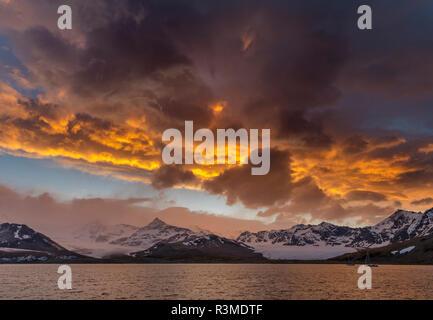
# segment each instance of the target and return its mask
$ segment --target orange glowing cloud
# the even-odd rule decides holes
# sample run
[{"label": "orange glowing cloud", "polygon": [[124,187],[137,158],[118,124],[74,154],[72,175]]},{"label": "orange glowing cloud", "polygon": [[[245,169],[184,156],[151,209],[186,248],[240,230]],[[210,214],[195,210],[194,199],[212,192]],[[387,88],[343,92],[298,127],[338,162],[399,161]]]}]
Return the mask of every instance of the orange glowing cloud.
[{"label": "orange glowing cloud", "polygon": [[[433,91],[431,53],[431,40],[428,34],[417,37],[420,45],[414,48],[412,38],[400,36],[418,23],[428,25],[428,18],[420,14],[415,24],[412,13],[387,20],[395,32],[390,35],[385,47],[379,33],[370,34],[372,46],[360,44],[358,35],[340,29],[338,20],[330,21],[325,13],[335,8],[324,5],[313,11],[279,1],[266,3],[252,2],[247,12],[234,2],[209,4],[204,12],[195,2],[184,2],[181,12],[172,2],[160,7],[140,1],[132,8],[128,2],[118,3],[118,10],[109,10],[105,0],[98,0],[84,6],[83,1],[70,0],[72,6],[87,15],[76,15],[72,32],[60,32],[48,13],[56,13],[53,2],[11,1],[1,0],[0,31],[8,40],[6,53],[16,58],[2,65],[0,77],[0,151],[16,155],[52,158],[67,166],[73,166],[87,172],[153,184],[155,188],[192,188],[224,196],[230,204],[238,203],[261,210],[262,214],[293,222],[315,220],[376,219],[379,212],[398,206],[415,209],[426,203],[418,200],[431,198],[433,175],[433,139],[431,135],[431,113],[425,105]],[[162,132],[169,128],[181,129],[186,120],[194,121],[194,129],[271,128],[271,144],[271,175],[252,179],[247,165],[239,165],[239,148],[224,147],[229,158],[238,160],[234,165],[215,165],[211,164],[170,167],[161,163]],[[413,12],[409,4],[398,4],[400,12]],[[352,5],[341,3],[342,13]],[[393,17],[392,12],[384,12],[384,18]]]}]

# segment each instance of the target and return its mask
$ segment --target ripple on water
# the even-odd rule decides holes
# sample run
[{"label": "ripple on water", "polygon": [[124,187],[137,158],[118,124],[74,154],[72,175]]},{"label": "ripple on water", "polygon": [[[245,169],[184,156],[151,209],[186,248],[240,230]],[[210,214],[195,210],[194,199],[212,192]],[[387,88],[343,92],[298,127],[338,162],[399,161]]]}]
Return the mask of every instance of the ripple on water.
[{"label": "ripple on water", "polygon": [[357,286],[358,277],[357,268],[344,265],[255,265],[235,264],[215,265],[211,264],[125,265],[71,265],[73,274],[73,289],[67,291],[57,290],[57,265],[0,265],[0,299],[433,299],[433,266],[382,266],[373,269],[373,290],[359,290]]}]

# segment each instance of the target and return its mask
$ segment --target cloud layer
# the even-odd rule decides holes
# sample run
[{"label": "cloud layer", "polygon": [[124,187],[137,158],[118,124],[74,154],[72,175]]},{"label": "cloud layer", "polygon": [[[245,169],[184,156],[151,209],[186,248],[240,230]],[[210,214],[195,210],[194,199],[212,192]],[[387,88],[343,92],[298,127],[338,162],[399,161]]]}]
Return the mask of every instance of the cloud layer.
[{"label": "cloud layer", "polygon": [[[430,204],[433,175],[433,113],[431,109],[433,82],[433,45],[431,41],[432,21],[425,13],[433,9],[431,5],[419,2],[394,1],[392,7],[373,0],[374,30],[365,32],[356,28],[356,4],[341,0],[326,4],[313,1],[166,1],[124,1],[96,0],[89,3],[73,0],[73,30],[65,32],[56,28],[58,1],[0,1],[0,34],[4,42],[0,75],[0,147],[3,152],[22,156],[55,158],[84,171],[152,184],[156,189],[179,187],[198,189],[225,197],[228,204],[240,203],[249,208],[256,208],[259,216],[272,216],[283,224],[321,220],[357,223],[376,222],[400,204],[415,209]],[[271,173],[262,177],[251,177],[248,166],[202,166],[166,167],[161,164],[161,133],[168,128],[183,128],[184,120],[193,120],[196,128],[272,128]]]}]

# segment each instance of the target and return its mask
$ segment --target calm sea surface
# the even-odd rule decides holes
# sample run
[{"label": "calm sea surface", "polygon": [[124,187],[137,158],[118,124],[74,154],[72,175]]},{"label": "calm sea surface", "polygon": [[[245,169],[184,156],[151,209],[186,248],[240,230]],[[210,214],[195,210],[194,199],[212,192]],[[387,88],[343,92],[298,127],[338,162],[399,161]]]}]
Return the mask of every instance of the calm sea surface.
[{"label": "calm sea surface", "polygon": [[57,284],[58,277],[56,265],[0,265],[0,299],[433,299],[433,266],[381,266],[373,269],[372,290],[360,290],[357,286],[357,266],[335,265],[219,265],[205,264],[135,265],[126,265],[72,265],[72,290],[59,290]]}]

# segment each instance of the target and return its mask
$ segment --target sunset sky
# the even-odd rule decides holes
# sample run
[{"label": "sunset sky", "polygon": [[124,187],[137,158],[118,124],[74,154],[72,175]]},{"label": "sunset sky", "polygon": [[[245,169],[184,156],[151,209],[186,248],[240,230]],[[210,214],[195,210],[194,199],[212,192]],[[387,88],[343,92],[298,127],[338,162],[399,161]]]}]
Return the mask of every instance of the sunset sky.
[{"label": "sunset sky", "polygon": [[[218,231],[286,227],[299,223],[319,223],[323,221],[356,226],[377,223],[398,208],[423,211],[433,206],[433,2],[420,0],[404,1],[280,1],[228,0],[210,1],[68,0],[73,12],[73,30],[57,29],[57,8],[65,1],[49,0],[0,0],[0,221],[82,221],[96,219],[109,222],[142,223],[154,215],[170,212],[171,221]],[[186,120],[193,120],[195,128],[271,128],[271,172],[264,176],[251,176],[249,165],[166,166],[161,162],[162,132],[170,127],[182,129]],[[373,9],[373,30],[358,30],[357,6],[368,3]]]}]

